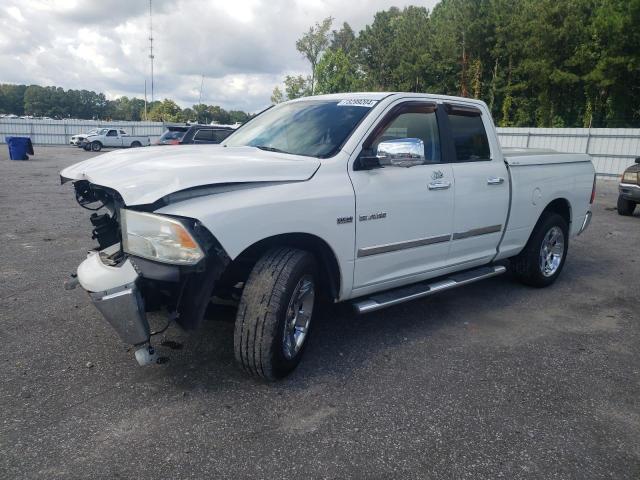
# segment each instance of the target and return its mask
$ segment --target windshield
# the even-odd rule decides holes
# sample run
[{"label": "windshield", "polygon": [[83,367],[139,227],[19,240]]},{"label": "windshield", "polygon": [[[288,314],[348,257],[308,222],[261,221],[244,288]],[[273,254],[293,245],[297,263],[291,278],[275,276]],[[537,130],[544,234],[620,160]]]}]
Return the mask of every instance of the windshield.
[{"label": "windshield", "polygon": [[374,100],[307,100],[278,105],[259,115],[230,136],[224,143],[225,146],[251,146],[267,150],[314,157],[329,157],[335,154],[355,128],[376,103]]},{"label": "windshield", "polygon": [[106,134],[108,131],[108,129],[102,129],[97,132],[100,135],[106,135]]}]

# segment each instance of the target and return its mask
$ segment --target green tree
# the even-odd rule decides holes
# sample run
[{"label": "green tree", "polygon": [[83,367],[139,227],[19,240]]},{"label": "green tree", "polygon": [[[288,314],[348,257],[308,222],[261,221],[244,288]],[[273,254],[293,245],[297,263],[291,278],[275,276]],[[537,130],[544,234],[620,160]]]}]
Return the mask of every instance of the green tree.
[{"label": "green tree", "polygon": [[367,25],[364,30],[360,32],[356,42],[356,57],[358,65],[363,72],[365,80],[365,88],[376,90],[392,90],[392,76],[398,65],[400,59],[394,49],[390,48],[394,43],[394,39],[397,33],[394,27],[395,20],[400,16],[400,9],[393,7],[387,11],[377,12],[371,25]]},{"label": "green tree", "polygon": [[244,123],[250,119],[250,117],[246,112],[238,110],[231,110],[228,112],[230,117],[229,121],[231,124],[240,123]]},{"label": "green tree", "polygon": [[24,115],[24,96],[27,86],[23,85],[1,84],[0,87],[0,92],[2,92],[4,100],[4,106],[3,108],[5,113],[11,113],[17,115]]},{"label": "green tree", "polygon": [[296,45],[297,50],[308,60],[311,66],[310,93],[312,96],[314,93],[316,68],[322,52],[326,49],[329,44],[329,31],[334,18],[328,17],[321,22],[317,23],[308,30],[301,38],[297,40]]},{"label": "green tree", "polygon": [[209,123],[212,119],[212,117],[208,110],[209,107],[205,104],[197,104],[193,105],[192,109],[194,117],[193,119],[198,123],[204,124]]},{"label": "green tree", "polygon": [[280,86],[276,86],[273,90],[270,99],[272,104],[276,104],[281,103],[286,100],[284,95],[282,91],[279,87]]},{"label": "green tree", "polygon": [[328,50],[322,57],[317,67],[317,84],[316,89],[317,93],[330,93],[347,92],[356,89],[358,84],[357,71],[356,67],[344,51],[340,47],[336,50]]},{"label": "green tree", "polygon": [[181,109],[173,100],[165,99],[161,102],[154,102],[154,105],[149,114],[149,118],[151,121],[180,122],[184,121]]},{"label": "green tree", "polygon": [[207,112],[212,121],[221,124],[229,124],[231,119],[229,113],[225,110],[218,106],[210,106],[207,108]]},{"label": "green tree", "polygon": [[308,77],[306,78],[301,75],[295,76],[287,75],[284,81],[285,91],[287,99],[289,100],[311,95],[313,94],[312,87],[312,80]]},{"label": "green tree", "polygon": [[329,50],[334,51],[341,50],[348,55],[350,54],[354,45],[356,36],[350,25],[345,21],[339,30],[332,30]]}]

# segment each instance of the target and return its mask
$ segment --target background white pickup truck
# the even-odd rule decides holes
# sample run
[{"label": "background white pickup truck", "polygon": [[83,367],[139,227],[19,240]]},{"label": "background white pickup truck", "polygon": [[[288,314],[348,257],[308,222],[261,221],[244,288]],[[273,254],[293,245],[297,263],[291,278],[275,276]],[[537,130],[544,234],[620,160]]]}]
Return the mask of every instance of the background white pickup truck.
[{"label": "background white pickup truck", "polygon": [[125,130],[113,128],[102,128],[88,134],[82,142],[85,150],[100,151],[103,147],[116,148],[133,148],[150,145],[150,136],[133,136],[128,134]]},{"label": "background white pickup truck", "polygon": [[281,378],[300,362],[319,299],[352,302],[357,312],[365,313],[500,274],[509,266],[524,283],[540,287],[553,284],[566,262],[569,240],[587,227],[595,191],[595,172],[588,155],[536,150],[501,150],[487,106],[476,100],[431,95],[374,93],[331,95],[299,99],[273,107],[249,121],[219,145],[116,152],[79,163],[60,172],[63,181],[72,180],[81,206],[104,204],[108,212],[91,217],[99,247],[79,266],[76,279],[125,342],[140,346],[135,355],[142,364],[154,360],[146,312],[166,307],[172,318],[185,328],[196,328],[212,296],[239,301],[234,339],[236,359],[249,374],[269,379]]}]

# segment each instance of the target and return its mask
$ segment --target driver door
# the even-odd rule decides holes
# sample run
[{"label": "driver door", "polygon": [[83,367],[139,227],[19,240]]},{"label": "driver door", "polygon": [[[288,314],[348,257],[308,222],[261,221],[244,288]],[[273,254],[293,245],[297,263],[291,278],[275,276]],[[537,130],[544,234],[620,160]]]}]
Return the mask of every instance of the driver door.
[{"label": "driver door", "polygon": [[[364,143],[359,158],[355,160],[350,174],[356,197],[356,243],[354,277],[354,295],[414,282],[417,277],[446,266],[453,224],[454,182],[451,165],[442,161],[436,104],[422,101],[405,101],[393,106],[373,130]],[[415,144],[420,139],[424,150],[421,163],[409,167],[390,164],[388,158],[383,168],[364,167],[360,157],[380,154],[379,150],[387,151],[395,146]],[[413,158],[413,152],[406,152]]]},{"label": "driver door", "polygon": [[117,130],[113,129],[110,129],[107,133],[105,137],[104,146],[109,147],[114,147],[121,146],[120,144],[120,140],[118,136]]}]

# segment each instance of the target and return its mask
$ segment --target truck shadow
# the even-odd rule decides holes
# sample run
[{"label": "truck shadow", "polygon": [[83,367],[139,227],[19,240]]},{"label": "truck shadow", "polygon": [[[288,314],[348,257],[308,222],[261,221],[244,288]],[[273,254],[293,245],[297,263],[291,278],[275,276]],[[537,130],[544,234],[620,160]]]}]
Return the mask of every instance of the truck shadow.
[{"label": "truck shadow", "polygon": [[[503,312],[511,305],[521,302],[532,290],[515,282],[508,274],[427,298],[410,302],[366,315],[356,315],[349,304],[329,305],[315,323],[303,361],[295,372],[284,381],[264,385],[268,388],[305,389],[316,383],[322,383],[334,377],[347,378],[372,362],[380,362],[393,355],[394,351],[403,349],[408,341],[428,342],[445,330],[468,329],[469,322],[475,319],[479,311],[494,312],[496,317],[504,318]],[[160,346],[160,355],[168,354],[170,360],[165,366],[165,376],[174,378],[177,388],[217,391],[231,385],[244,384],[255,386],[263,383],[246,375],[235,363],[233,348],[235,309],[228,307],[215,307],[208,310],[204,323],[197,332],[168,337],[185,347],[175,351],[168,351]],[[425,344],[425,354],[428,354],[429,345]]]}]

